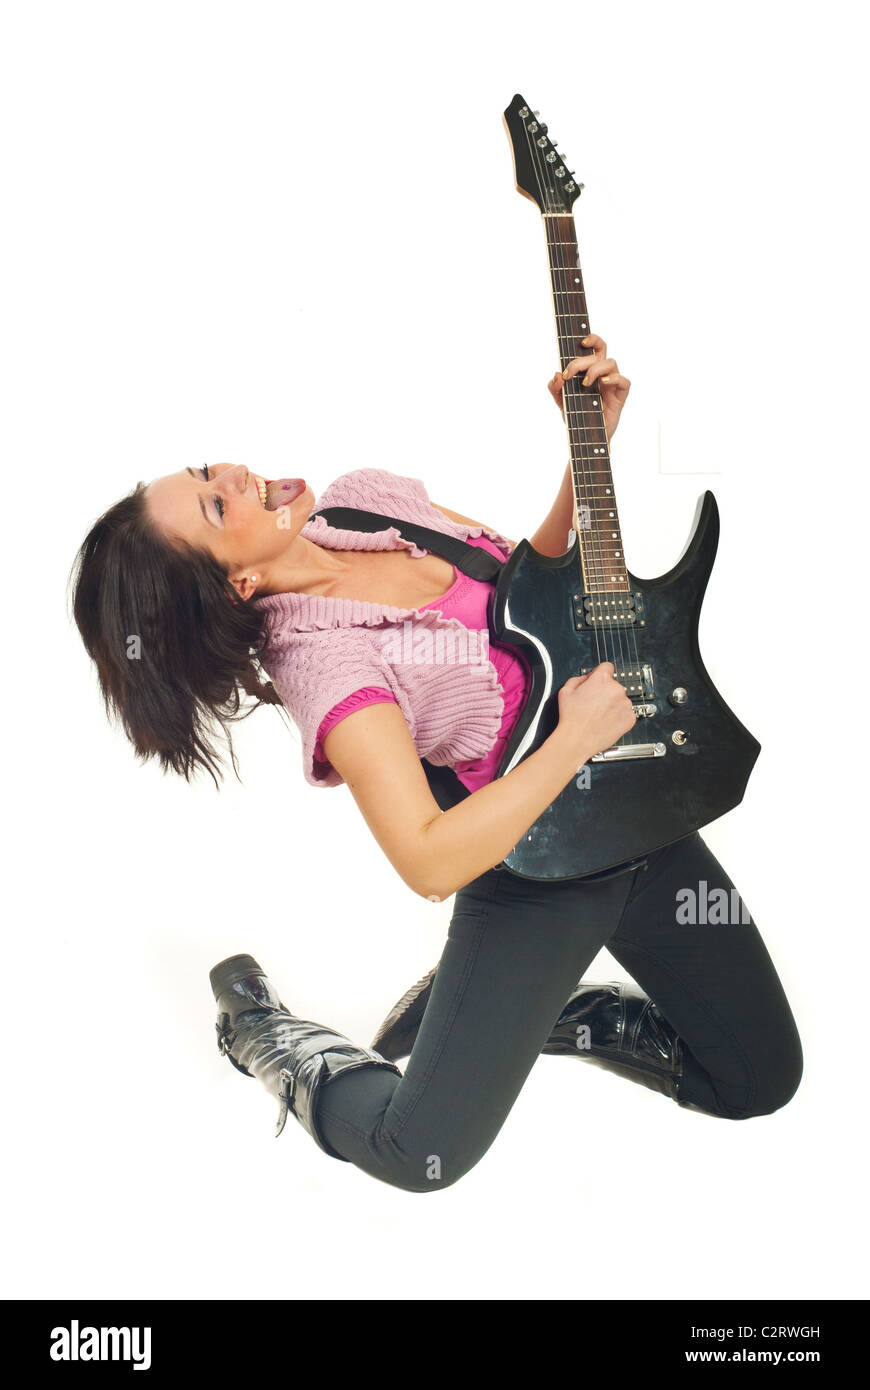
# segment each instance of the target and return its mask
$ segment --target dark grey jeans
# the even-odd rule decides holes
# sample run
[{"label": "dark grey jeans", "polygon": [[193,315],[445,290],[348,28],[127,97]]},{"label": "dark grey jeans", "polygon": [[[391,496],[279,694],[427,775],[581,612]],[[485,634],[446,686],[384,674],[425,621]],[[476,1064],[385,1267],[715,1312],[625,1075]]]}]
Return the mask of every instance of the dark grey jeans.
[{"label": "dark grey jeans", "polygon": [[[476,1165],[494,1141],[567,1000],[603,946],[655,1002],[687,1046],[686,1069],[680,1099],[724,1118],[741,1119],[769,1114],[789,1102],[801,1080],[803,1061],[800,1039],[786,996],[761,936],[731,882],[698,833],[649,856],[646,865],[609,879],[534,884],[503,869],[491,869],[456,894],[453,916],[425,1015],[403,1076],[371,1067],[340,1075],[322,1088],[317,1109],[324,1137],[340,1154],[373,1177],[411,1192],[428,1192],[450,1186]],[[693,899],[679,889],[694,893],[700,919],[718,887],[727,890],[730,921],[689,921]]]}]

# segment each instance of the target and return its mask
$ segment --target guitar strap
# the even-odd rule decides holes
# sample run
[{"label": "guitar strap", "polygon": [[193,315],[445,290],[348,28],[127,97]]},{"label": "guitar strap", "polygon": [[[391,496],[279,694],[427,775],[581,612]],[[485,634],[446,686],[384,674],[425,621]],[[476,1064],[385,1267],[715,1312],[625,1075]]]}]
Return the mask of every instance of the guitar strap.
[{"label": "guitar strap", "polygon": [[[329,507],[311,514],[311,519],[322,515],[329,525],[339,528],[370,532],[396,527],[403,538],[412,540],[419,546],[448,559],[461,572],[477,580],[486,581],[495,579],[504,564],[487,551],[433,529],[408,521],[350,507]],[[423,757],[421,761],[432,792],[441,809],[447,811],[471,794],[450,767],[431,764]]]},{"label": "guitar strap", "polygon": [[485,550],[431,528],[404,520],[350,507],[329,507],[312,513],[309,520],[322,515],[329,525],[339,528],[370,532],[396,527],[404,538],[451,561],[461,572],[477,580],[486,581],[494,579],[503,567],[503,562]]}]

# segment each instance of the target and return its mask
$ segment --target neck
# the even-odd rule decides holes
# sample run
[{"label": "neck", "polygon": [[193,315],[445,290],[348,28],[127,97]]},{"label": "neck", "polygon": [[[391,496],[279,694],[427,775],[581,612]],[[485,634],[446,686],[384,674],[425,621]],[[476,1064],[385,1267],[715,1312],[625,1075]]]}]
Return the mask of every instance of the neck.
[{"label": "neck", "polygon": [[[566,381],[563,396],[570,448],[575,518],[586,590],[605,594],[629,589],[609,453],[609,446],[598,384],[584,387],[580,375]],[[590,330],[573,215],[544,215],[561,367],[583,352],[582,339]]]},{"label": "neck", "polygon": [[257,597],[264,597],[286,592],[326,595],[339,577],[347,573],[350,566],[349,561],[338,554],[298,534],[282,554],[268,566],[263,576],[263,583],[258,586]]}]

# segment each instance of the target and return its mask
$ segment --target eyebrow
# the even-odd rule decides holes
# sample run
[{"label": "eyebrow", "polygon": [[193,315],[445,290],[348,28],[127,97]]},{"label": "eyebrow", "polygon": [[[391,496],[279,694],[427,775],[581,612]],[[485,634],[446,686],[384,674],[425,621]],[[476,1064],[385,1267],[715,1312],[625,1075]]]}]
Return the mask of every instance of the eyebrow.
[{"label": "eyebrow", "polygon": [[[197,498],[203,517],[207,523],[216,529],[220,529],[215,522],[208,517],[200,494]],[[196,478],[196,474],[192,468],[188,466],[186,470],[190,475],[191,477]]]}]

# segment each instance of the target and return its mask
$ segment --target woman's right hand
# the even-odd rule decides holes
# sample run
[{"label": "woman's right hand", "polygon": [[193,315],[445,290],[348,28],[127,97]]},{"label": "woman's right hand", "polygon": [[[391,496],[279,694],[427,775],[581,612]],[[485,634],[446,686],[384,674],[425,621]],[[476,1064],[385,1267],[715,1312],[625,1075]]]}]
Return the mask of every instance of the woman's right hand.
[{"label": "woman's right hand", "polygon": [[636,719],[631,701],[624,687],[614,677],[615,669],[613,663],[604,661],[587,674],[568,679],[558,692],[559,730],[571,737],[578,749],[587,751],[587,757],[612,746],[635,725]]}]

